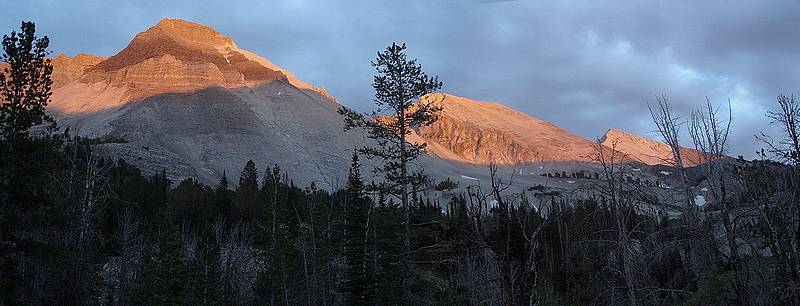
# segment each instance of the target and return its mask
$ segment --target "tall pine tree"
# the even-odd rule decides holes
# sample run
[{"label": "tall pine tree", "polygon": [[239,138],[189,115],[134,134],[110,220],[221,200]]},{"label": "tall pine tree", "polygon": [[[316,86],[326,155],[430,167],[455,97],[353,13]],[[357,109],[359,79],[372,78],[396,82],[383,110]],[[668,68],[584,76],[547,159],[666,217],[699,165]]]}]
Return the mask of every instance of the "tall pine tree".
[{"label": "tall pine tree", "polygon": [[[45,108],[50,99],[52,66],[47,56],[49,43],[48,36],[37,38],[34,22],[22,22],[20,32],[12,31],[10,35],[3,35],[0,62],[6,64],[0,75],[0,304],[15,304],[18,289],[24,286],[23,273],[18,273],[16,258],[26,258],[23,245],[32,246],[31,242],[21,244],[18,238],[26,236],[26,231],[36,232],[39,236],[55,222],[40,222],[43,220],[66,220],[65,206],[55,206],[55,196],[44,187],[54,182],[52,178],[57,175],[58,156],[61,144],[59,137],[43,137],[39,139],[29,139],[29,129],[44,122],[54,122],[45,112]],[[48,214],[39,214],[40,218],[29,214],[40,209]],[[54,250],[53,246],[40,245],[36,248]],[[55,232],[62,235],[65,229],[59,228]],[[64,288],[63,283],[55,287]]]},{"label": "tall pine tree", "polygon": [[189,284],[189,267],[186,261],[184,247],[177,226],[169,221],[166,210],[161,210],[160,215],[160,222],[157,249],[146,256],[141,289],[135,298],[139,304],[154,305],[179,305],[183,303]]},{"label": "tall pine tree", "polygon": [[48,36],[37,38],[35,34],[35,24],[31,22],[22,22],[20,33],[12,31],[11,35],[3,35],[2,45],[4,52],[0,58],[1,62],[8,64],[3,73],[0,73],[0,124],[0,131],[5,139],[12,143],[16,138],[27,136],[30,128],[44,122],[54,123],[52,118],[45,113],[45,109],[50,99],[52,82],[51,77],[53,68],[49,58],[47,58],[49,42]]},{"label": "tall pine tree", "polygon": [[239,181],[239,185],[236,191],[236,196],[237,202],[234,211],[235,219],[241,221],[251,221],[256,220],[263,216],[263,210],[261,206],[261,196],[259,192],[258,179],[258,171],[253,160],[248,160],[242,171]]},{"label": "tall pine tree", "polygon": [[231,216],[231,202],[229,186],[228,180],[225,171],[222,176],[214,191],[214,199],[216,208],[222,218],[229,219]]},{"label": "tall pine tree", "polygon": [[384,51],[379,53],[372,65],[377,71],[372,84],[375,91],[374,101],[379,109],[371,114],[359,113],[344,107],[340,108],[339,113],[344,117],[345,129],[360,128],[366,129],[369,138],[376,140],[378,146],[361,148],[357,151],[368,158],[379,158],[384,160],[383,166],[375,169],[376,173],[383,173],[387,182],[381,186],[385,192],[399,198],[404,210],[404,231],[403,244],[405,251],[406,278],[403,284],[406,298],[410,299],[411,274],[410,256],[412,252],[411,245],[410,223],[411,205],[415,200],[412,196],[412,192],[428,182],[428,176],[424,174],[422,167],[413,167],[415,160],[425,151],[425,144],[409,143],[406,138],[416,128],[429,125],[436,121],[442,108],[429,94],[441,88],[442,84],[437,77],[429,77],[415,59],[409,60],[405,53],[406,45],[394,43]]},{"label": "tall pine tree", "polygon": [[366,250],[366,234],[370,199],[364,194],[364,183],[360,173],[360,166],[357,152],[354,152],[347,184],[347,202],[345,218],[345,270],[343,282],[344,305],[363,305],[367,303],[367,298],[369,283],[365,268]]},{"label": "tall pine tree", "polygon": [[248,160],[240,176],[238,190],[245,190],[249,191],[254,190],[258,190],[258,172],[254,162],[252,160]]}]

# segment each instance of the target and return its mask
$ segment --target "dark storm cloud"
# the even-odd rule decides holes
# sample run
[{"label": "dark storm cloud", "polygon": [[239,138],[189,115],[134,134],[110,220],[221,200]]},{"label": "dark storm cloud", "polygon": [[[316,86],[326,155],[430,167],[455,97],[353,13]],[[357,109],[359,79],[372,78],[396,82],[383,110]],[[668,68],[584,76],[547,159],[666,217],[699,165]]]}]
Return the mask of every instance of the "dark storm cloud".
[{"label": "dark storm cloud", "polygon": [[250,1],[199,2],[133,1],[124,4],[105,1],[13,1],[0,16],[0,25],[5,32],[18,27],[20,19],[35,20],[41,33],[50,35],[54,51],[72,55],[82,52],[110,55],[122,49],[133,36],[164,17],[182,18],[210,25],[226,35],[232,36],[239,46],[255,52],[288,69],[310,83],[326,87],[345,104],[364,111],[370,108],[372,70],[369,64],[376,52],[394,41],[408,42],[410,55],[419,59],[429,73],[440,75],[448,93],[502,103],[557,124],[590,139],[601,135],[607,128],[614,127],[653,137],[647,106],[657,94],[667,93],[678,111],[687,115],[691,108],[700,106],[707,96],[720,107],[731,100],[734,119],[731,153],[749,155],[760,146],[753,138],[754,132],[768,128],[763,114],[773,106],[776,94],[799,91],[800,46],[800,5],[793,2],[763,1],[646,2],[642,1],[599,2],[475,1]]}]

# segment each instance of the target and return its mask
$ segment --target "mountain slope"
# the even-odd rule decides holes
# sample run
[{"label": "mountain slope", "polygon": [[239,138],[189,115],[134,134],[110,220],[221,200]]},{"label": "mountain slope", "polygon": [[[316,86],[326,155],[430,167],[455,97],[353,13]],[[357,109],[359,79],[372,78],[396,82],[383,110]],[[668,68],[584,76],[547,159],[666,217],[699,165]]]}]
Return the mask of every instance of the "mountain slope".
[{"label": "mountain slope", "polygon": [[[603,145],[614,148],[618,151],[625,153],[630,158],[648,165],[672,165],[674,160],[671,148],[666,144],[658,141],[643,137],[624,131],[616,129],[609,129],[602,139]],[[698,152],[692,149],[681,147],[680,151],[684,166],[690,167],[698,165],[700,160]]]},{"label": "mountain slope", "polygon": [[260,166],[278,164],[301,183],[313,181],[332,183],[335,178],[345,175],[350,151],[362,142],[360,133],[343,133],[341,118],[336,111],[340,105],[322,89],[300,81],[289,72],[250,52],[238,48],[233,41],[208,27],[183,20],[165,19],[144,32],[140,33],[119,53],[90,66],[78,77],[55,90],[48,110],[55,114],[60,123],[85,136],[123,139],[128,142],[109,143],[97,148],[117,157],[122,157],[149,170],[165,167],[169,175],[176,179],[193,176],[208,182],[216,182],[223,172],[237,173],[247,159],[253,159]]},{"label": "mountain slope", "polygon": [[[104,57],[82,53],[79,54],[72,58],[62,53],[54,58],[51,58],[51,63],[53,67],[51,78],[53,82],[51,89],[54,90],[63,86],[73,81],[82,76],[85,71],[105,59]],[[8,67],[8,63],[0,62],[0,72]]]},{"label": "mountain slope", "polygon": [[82,53],[79,54],[74,57],[69,57],[63,53],[52,59],[53,71],[52,80],[53,78],[53,84],[52,89],[57,89],[79,78],[85,71],[104,60],[104,57]]},{"label": "mountain slope", "polygon": [[538,119],[500,104],[473,100],[448,94],[431,94],[428,98],[441,103],[443,110],[440,119],[430,126],[421,128],[415,136],[429,143],[428,152],[441,158],[477,164],[486,164],[493,162],[504,164],[526,163],[544,161],[577,161],[590,162],[597,151],[596,144],[549,122]]},{"label": "mountain slope", "polygon": [[[253,159],[259,167],[278,164],[302,186],[314,181],[320,185],[333,186],[346,176],[349,157],[353,148],[372,144],[358,132],[344,132],[342,119],[336,110],[342,106],[323,89],[303,82],[288,71],[249,51],[238,48],[233,40],[206,26],[178,19],[165,19],[143,32],[137,34],[125,48],[109,58],[81,55],[72,58],[61,55],[54,60],[54,94],[47,110],[55,115],[61,126],[67,126],[80,135],[115,140],[96,147],[105,154],[123,158],[150,171],[164,168],[173,179],[197,177],[209,184],[216,182],[223,172],[238,173],[247,159]],[[428,143],[429,156],[424,157],[426,171],[440,177],[481,177],[486,171],[481,165],[493,162],[509,165],[548,161],[593,162],[597,151],[597,144],[547,122],[496,103],[478,101],[446,94],[433,94],[426,97],[440,102],[444,110],[440,119],[431,126],[421,128],[410,136],[411,141]],[[375,161],[364,161],[368,168]]]}]

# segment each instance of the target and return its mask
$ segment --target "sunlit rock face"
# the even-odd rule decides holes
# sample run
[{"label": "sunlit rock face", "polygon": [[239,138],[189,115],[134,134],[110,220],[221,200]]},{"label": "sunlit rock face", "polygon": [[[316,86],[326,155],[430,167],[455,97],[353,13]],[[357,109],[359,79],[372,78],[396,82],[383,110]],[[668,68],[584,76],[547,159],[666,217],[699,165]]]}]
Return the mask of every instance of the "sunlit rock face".
[{"label": "sunlit rock face", "polygon": [[443,108],[440,119],[430,126],[422,127],[418,132],[419,137],[429,143],[429,153],[448,159],[453,159],[476,164],[487,164],[493,162],[501,164],[527,163],[543,161],[592,161],[597,151],[597,144],[563,129],[549,122],[544,121],[496,103],[478,101],[447,94],[434,94],[426,98],[439,102]]},{"label": "sunlit rock face", "polygon": [[52,89],[57,89],[79,78],[88,69],[106,59],[103,57],[81,53],[72,58],[64,54],[63,53],[52,59],[53,71],[52,78],[53,82]]},{"label": "sunlit rock face", "polygon": [[[336,111],[341,105],[323,89],[308,84],[262,57],[237,47],[233,40],[206,26],[182,20],[166,19],[134,37],[122,51],[108,58],[81,54],[75,57],[59,56],[54,59],[54,92],[48,109],[58,120],[60,126],[69,127],[73,134],[112,140],[95,148],[114,157],[122,158],[152,172],[163,168],[172,179],[196,177],[207,183],[215,183],[226,171],[235,176],[248,159],[253,159],[260,168],[276,164],[289,173],[301,187],[315,181],[320,186],[340,186],[347,174],[352,149],[373,144],[359,131],[344,132],[342,118]],[[510,164],[556,161],[595,162],[598,149],[609,150],[550,123],[495,103],[477,101],[446,94],[433,94],[426,97],[443,106],[441,118],[432,125],[419,129],[409,136],[410,141],[427,143],[429,155],[437,158],[424,157],[426,171],[441,177],[467,175],[478,178],[486,169],[474,165],[493,163]],[[366,168],[372,168],[378,160],[365,160]]]},{"label": "sunlit rock face", "polygon": [[[622,152],[632,159],[648,165],[674,165],[674,160],[672,150],[667,144],[654,140],[632,134],[628,132],[616,129],[609,129],[602,138],[603,144],[608,147],[613,147],[618,151]],[[698,151],[692,149],[680,147],[680,151],[684,166],[688,167],[697,166],[700,162]]]},{"label": "sunlit rock face", "polygon": [[[53,71],[51,77],[53,83],[51,86],[51,90],[55,90],[81,77],[85,71],[107,58],[104,57],[82,53],[72,57],[62,53],[54,58],[51,58],[51,63],[53,67]],[[0,61],[0,71],[4,71],[9,65]]]},{"label": "sunlit rock face", "polygon": [[[68,71],[56,83],[67,83],[54,86],[56,97],[51,104],[52,110],[67,114],[91,111],[100,111],[119,106],[125,102],[164,93],[187,92],[214,86],[230,88],[259,86],[280,80],[285,81],[300,89],[313,91],[329,99],[334,100],[324,89],[312,86],[299,80],[291,74],[265,59],[245,50],[239,49],[230,37],[225,37],[210,27],[178,19],[164,19],[154,26],[139,34],[119,53],[106,59],[99,58],[79,71],[75,68],[59,70],[54,61],[55,71]],[[103,95],[103,101],[74,99],[73,94],[87,90],[93,96]],[[99,87],[104,92],[115,92],[112,96],[98,91]]]},{"label": "sunlit rock face", "polygon": [[54,58],[54,74],[59,76],[48,111],[54,114],[62,127],[69,127],[75,133],[85,136],[121,140],[97,147],[153,172],[163,167],[172,178],[197,177],[208,183],[215,183],[225,170],[235,176],[248,159],[252,159],[261,167],[277,164],[291,173],[300,185],[315,181],[319,184],[332,184],[338,178],[346,176],[350,151],[363,143],[360,133],[344,133],[341,118],[336,111],[340,105],[324,89],[302,82],[290,73],[254,53],[238,48],[233,40],[206,26],[182,20],[165,19],[135,37],[122,51],[108,58],[82,56]]}]

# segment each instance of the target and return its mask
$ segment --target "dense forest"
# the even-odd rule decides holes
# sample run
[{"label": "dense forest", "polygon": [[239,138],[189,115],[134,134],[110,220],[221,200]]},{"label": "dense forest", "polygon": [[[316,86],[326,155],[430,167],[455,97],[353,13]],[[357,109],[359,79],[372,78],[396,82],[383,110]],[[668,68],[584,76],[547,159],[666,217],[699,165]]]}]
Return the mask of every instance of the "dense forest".
[{"label": "dense forest", "polygon": [[[414,101],[442,86],[438,79],[427,76],[416,62],[405,58],[403,45],[392,45],[376,58],[376,103],[395,112],[393,120],[376,120],[342,108],[345,128],[363,128],[380,146],[355,149],[346,183],[342,188],[295,185],[280,165],[257,165],[249,160],[239,173],[227,173],[212,187],[192,178],[171,182],[163,171],[146,173],[126,161],[104,155],[97,145],[107,140],[78,137],[59,127],[45,112],[51,86],[47,36],[36,38],[34,24],[24,22],[20,31],[3,36],[3,61],[9,65],[0,76],[0,253],[0,305],[91,304],[120,305],[340,305],[450,304],[555,305],[668,305],[683,304],[800,305],[800,107],[791,96],[779,96],[776,110],[766,116],[784,129],[788,141],[766,142],[758,160],[725,158],[728,117],[710,104],[692,113],[688,126],[694,145],[703,152],[704,163],[693,169],[683,168],[678,149],[674,167],[684,182],[664,195],[629,179],[630,167],[622,157],[598,147],[596,159],[603,169],[587,186],[570,193],[538,185],[517,191],[501,166],[488,166],[491,180],[483,185],[459,186],[449,180],[435,181],[410,165],[426,148],[404,141],[410,127],[435,121],[436,106]],[[652,118],[668,144],[678,144],[679,127],[666,98],[659,99]],[[381,161],[383,166],[374,170],[386,179],[376,182],[366,179],[359,161],[364,157]],[[702,208],[694,202],[694,192],[701,187],[709,192],[707,203]]]}]

